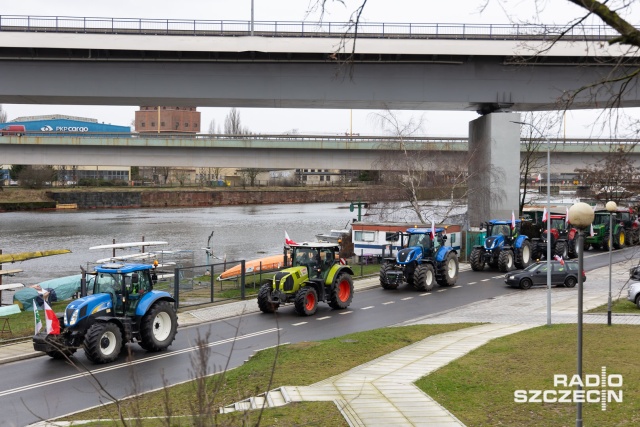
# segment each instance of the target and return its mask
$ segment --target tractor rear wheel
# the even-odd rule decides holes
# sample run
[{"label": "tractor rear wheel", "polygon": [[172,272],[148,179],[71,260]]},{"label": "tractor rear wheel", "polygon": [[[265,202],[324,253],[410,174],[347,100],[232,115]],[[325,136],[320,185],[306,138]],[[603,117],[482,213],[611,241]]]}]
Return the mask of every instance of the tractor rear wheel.
[{"label": "tractor rear wheel", "polygon": [[329,304],[332,309],[345,309],[351,304],[353,296],[354,290],[353,280],[347,272],[339,275],[331,291],[330,301]]},{"label": "tractor rear wheel", "polygon": [[557,241],[554,250],[554,254],[559,257],[563,259],[569,259],[569,251],[568,247],[567,242],[563,241]]},{"label": "tractor rear wheel", "polygon": [[514,261],[513,252],[510,250],[504,250],[499,254],[498,263],[498,267],[499,271],[503,272],[507,272],[514,268]]},{"label": "tractor rear wheel", "polygon": [[263,313],[273,313],[278,310],[279,304],[271,302],[272,285],[270,282],[262,285],[260,288],[257,299],[259,308]]},{"label": "tractor rear wheel", "polygon": [[626,233],[625,231],[621,226],[618,231],[613,235],[613,248],[616,249],[620,249],[624,247],[626,242]]},{"label": "tractor rear wheel", "polygon": [[438,275],[438,284],[441,286],[454,286],[458,278],[459,266],[458,260],[456,254],[453,252],[449,252],[446,257],[444,262],[442,263],[441,270]]},{"label": "tractor rear wheel", "polygon": [[300,315],[311,316],[316,312],[318,300],[316,291],[313,287],[309,286],[305,286],[300,289],[295,298],[294,303],[295,311]]},{"label": "tractor rear wheel", "polygon": [[430,264],[422,264],[417,267],[415,272],[413,285],[416,290],[429,292],[434,288],[435,277],[434,267]]},{"label": "tractor rear wheel", "polygon": [[388,263],[383,263],[380,269],[379,278],[381,287],[386,290],[393,290],[398,288],[398,284],[396,283],[389,283],[387,277],[387,271],[391,270],[393,268],[392,264]]},{"label": "tractor rear wheel", "polygon": [[139,343],[142,348],[148,351],[159,351],[168,348],[174,341],[178,326],[176,314],[168,301],[159,301],[153,305],[143,317],[141,321],[140,330],[141,340]]},{"label": "tractor rear wheel", "polygon": [[517,268],[524,269],[532,263],[532,256],[530,243],[528,240],[524,240],[521,245],[521,247],[515,250],[516,255],[515,264]]},{"label": "tractor rear wheel", "polygon": [[469,260],[471,267],[473,271],[483,271],[485,263],[482,256],[484,251],[480,248],[473,248],[470,255]]},{"label": "tractor rear wheel", "polygon": [[104,323],[94,323],[89,329],[86,334],[83,345],[87,358],[94,363],[99,364],[109,363],[115,361],[120,353],[123,345],[122,340],[122,335],[120,329],[116,324],[108,322]]}]

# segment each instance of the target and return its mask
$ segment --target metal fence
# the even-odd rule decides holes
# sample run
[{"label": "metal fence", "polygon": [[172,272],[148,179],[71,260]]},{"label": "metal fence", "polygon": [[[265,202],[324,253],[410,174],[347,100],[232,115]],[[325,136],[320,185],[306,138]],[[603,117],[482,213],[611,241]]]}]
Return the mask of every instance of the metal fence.
[{"label": "metal fence", "polygon": [[81,33],[198,36],[226,36],[249,35],[275,37],[333,37],[356,36],[360,38],[415,38],[525,40],[551,40],[561,35],[563,39],[603,41],[619,35],[615,30],[605,25],[581,25],[568,28],[563,26],[528,24],[397,23],[381,23],[361,22],[356,26],[351,22],[259,21],[214,20],[152,19],[94,17],[35,16],[0,15],[0,31],[45,32],[66,32]]}]

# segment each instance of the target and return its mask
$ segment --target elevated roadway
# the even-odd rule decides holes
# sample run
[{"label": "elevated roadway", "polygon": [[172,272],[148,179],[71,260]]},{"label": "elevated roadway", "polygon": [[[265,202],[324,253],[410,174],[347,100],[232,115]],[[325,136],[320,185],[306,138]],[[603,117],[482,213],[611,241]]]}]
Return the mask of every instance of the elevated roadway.
[{"label": "elevated roadway", "polygon": [[[226,167],[289,169],[296,168],[369,170],[386,169],[389,163],[381,159],[398,156],[399,142],[397,138],[373,136],[269,135],[253,135],[246,137],[222,135],[200,135],[188,137],[142,137],[138,135],[127,137],[121,134],[108,134],[77,136],[42,136],[35,133],[28,133],[24,136],[7,136],[0,138],[4,162],[11,164],[127,166]],[[554,173],[569,173],[579,167],[596,162],[622,146],[640,160],[640,148],[636,139],[557,139],[551,140],[552,168]],[[468,138],[414,137],[401,140],[410,152],[433,153],[431,166],[436,170],[451,164],[466,165],[469,147]],[[542,156],[546,151],[546,143],[542,140],[534,140]],[[528,140],[522,139],[520,146],[521,152],[526,152]]]}]

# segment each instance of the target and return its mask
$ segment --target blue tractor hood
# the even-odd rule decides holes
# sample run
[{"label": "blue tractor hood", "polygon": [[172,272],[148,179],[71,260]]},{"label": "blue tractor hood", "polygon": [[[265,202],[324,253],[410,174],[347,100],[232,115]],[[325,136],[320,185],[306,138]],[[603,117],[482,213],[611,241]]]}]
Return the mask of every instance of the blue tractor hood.
[{"label": "blue tractor hood", "polygon": [[74,311],[78,310],[78,315],[76,323],[80,320],[95,313],[113,309],[112,308],[111,294],[105,293],[90,295],[74,300],[68,305],[65,311],[65,326],[69,326],[68,322],[73,314]]},{"label": "blue tractor hood", "polygon": [[401,250],[397,253],[396,259],[398,264],[407,264],[416,260],[422,258],[422,248],[418,246],[414,247],[405,248]]},{"label": "blue tractor hood", "polygon": [[490,236],[486,238],[484,243],[485,249],[489,250],[494,249],[501,246],[504,242],[505,238],[501,235],[497,235],[495,236]]}]

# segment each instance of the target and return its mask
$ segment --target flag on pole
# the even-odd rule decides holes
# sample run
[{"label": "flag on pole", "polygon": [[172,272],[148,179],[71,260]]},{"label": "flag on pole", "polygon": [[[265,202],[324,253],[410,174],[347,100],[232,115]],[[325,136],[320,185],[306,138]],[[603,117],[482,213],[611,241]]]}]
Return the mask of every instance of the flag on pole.
[{"label": "flag on pole", "polygon": [[516,225],[515,215],[514,211],[512,211],[511,222],[511,228],[514,229],[515,229]]},{"label": "flag on pole", "polygon": [[568,226],[570,223],[569,214],[569,210],[567,206],[566,211],[565,222]]},{"label": "flag on pole", "polygon": [[543,209],[542,222],[546,222],[548,219],[548,213],[546,207]]},{"label": "flag on pole", "polygon": [[60,334],[60,326],[59,321],[53,310],[51,308],[45,300],[44,305],[46,321],[46,330],[47,334]]},{"label": "flag on pole", "polygon": [[563,267],[565,263],[564,264],[564,260],[561,256],[557,255],[554,255],[554,259],[558,261],[559,261],[559,262]]},{"label": "flag on pole", "polygon": [[541,182],[541,180],[542,178],[540,173],[538,173],[536,180],[536,182]]},{"label": "flag on pole", "polygon": [[34,318],[35,324],[35,334],[33,335],[37,335],[42,328],[42,322],[38,312],[37,305],[35,299],[33,301]]},{"label": "flag on pole", "polygon": [[290,239],[288,234],[285,229],[285,244],[288,245],[297,245],[297,243]]},{"label": "flag on pole", "polygon": [[435,239],[435,225],[433,220],[432,219],[431,234],[432,239]]},{"label": "flag on pole", "polygon": [[594,236],[595,235],[593,227],[593,224],[591,224],[590,227],[590,236]]}]

